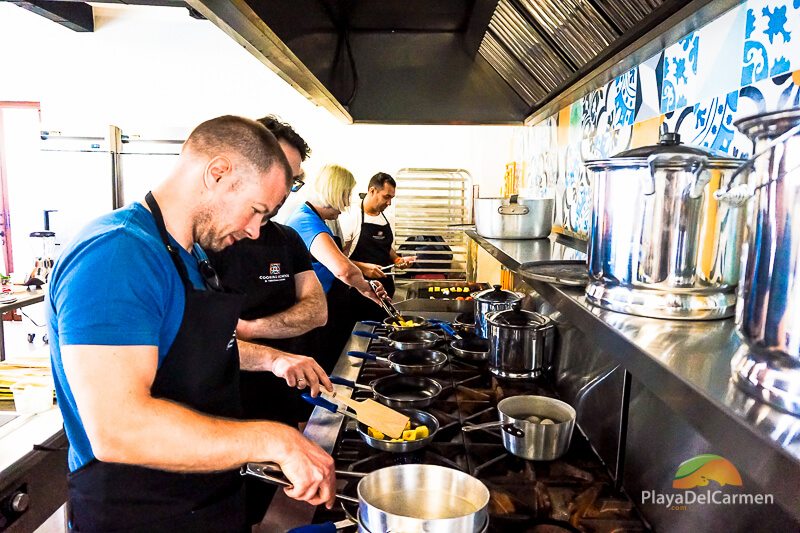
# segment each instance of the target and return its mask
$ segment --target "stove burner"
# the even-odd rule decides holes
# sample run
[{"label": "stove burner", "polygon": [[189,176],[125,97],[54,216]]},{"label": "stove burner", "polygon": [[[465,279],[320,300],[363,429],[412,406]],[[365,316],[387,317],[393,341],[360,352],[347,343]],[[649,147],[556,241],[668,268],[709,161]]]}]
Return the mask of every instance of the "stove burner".
[{"label": "stove burner", "polygon": [[[463,425],[497,420],[496,403],[505,397],[523,394],[557,396],[550,383],[540,380],[523,382],[499,378],[489,373],[485,365],[475,365],[452,358],[448,365],[433,377],[444,387],[436,401],[425,410],[439,419],[440,428],[433,441],[426,448],[406,454],[384,452],[370,448],[359,436],[354,422],[348,421],[341,432],[333,454],[338,468],[361,472],[370,472],[383,467],[401,464],[435,464],[467,472],[484,482],[491,491],[489,532],[511,531],[548,533],[577,531],[618,533],[649,531],[630,500],[615,489],[607,470],[578,428],[574,432],[569,451],[559,460],[548,462],[528,461],[512,455],[503,447],[499,428],[465,433],[460,430]],[[379,362],[364,361],[358,382],[364,384],[394,372]],[[395,350],[373,339],[366,351],[379,355],[385,355]],[[323,509],[317,511],[316,521],[342,519],[341,515]],[[342,480],[344,494],[356,495],[357,480]],[[354,397],[360,399],[372,397],[368,391],[355,390]],[[384,335],[388,330],[378,327],[374,332]],[[444,342],[438,349],[448,351]]]}]

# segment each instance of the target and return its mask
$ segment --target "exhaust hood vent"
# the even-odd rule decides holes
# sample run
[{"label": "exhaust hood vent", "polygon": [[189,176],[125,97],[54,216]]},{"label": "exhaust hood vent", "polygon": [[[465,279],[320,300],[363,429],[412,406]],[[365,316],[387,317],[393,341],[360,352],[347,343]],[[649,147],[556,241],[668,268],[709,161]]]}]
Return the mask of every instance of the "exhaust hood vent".
[{"label": "exhaust hood vent", "polygon": [[627,31],[658,8],[665,0],[630,0],[623,2],[612,0],[499,0],[478,52],[531,108],[535,106],[594,59]]}]

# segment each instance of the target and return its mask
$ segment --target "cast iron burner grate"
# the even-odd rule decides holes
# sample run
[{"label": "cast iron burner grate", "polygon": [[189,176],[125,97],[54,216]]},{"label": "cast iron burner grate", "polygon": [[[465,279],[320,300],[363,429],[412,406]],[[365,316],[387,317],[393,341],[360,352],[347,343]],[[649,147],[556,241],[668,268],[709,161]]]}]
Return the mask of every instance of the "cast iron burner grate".
[{"label": "cast iron burner grate", "polygon": [[[502,445],[499,429],[461,432],[463,425],[497,420],[496,405],[502,398],[519,394],[557,396],[551,385],[543,380],[521,382],[497,378],[483,365],[478,366],[451,358],[451,362],[440,372],[432,376],[444,387],[436,402],[426,409],[440,421],[440,429],[432,443],[424,449],[404,454],[395,454],[373,449],[360,438],[353,421],[346,421],[333,453],[338,468],[361,472],[369,472],[388,466],[402,464],[435,464],[465,471],[483,481],[491,491],[489,532],[565,531],[599,533],[643,532],[648,530],[629,498],[615,489],[607,470],[577,426],[568,453],[557,461],[543,462],[528,461],[509,454]],[[365,384],[394,372],[380,362],[364,361],[357,382]],[[336,507],[330,512],[321,507],[315,516],[315,522],[343,519],[343,513]],[[379,355],[386,355],[394,350],[380,341],[372,340],[367,351]],[[340,480],[339,489],[346,494],[356,496],[357,480]],[[372,397],[368,391],[355,390],[354,397],[360,399]],[[377,327],[375,332],[384,335],[389,331]],[[445,342],[435,348],[447,352]]]}]

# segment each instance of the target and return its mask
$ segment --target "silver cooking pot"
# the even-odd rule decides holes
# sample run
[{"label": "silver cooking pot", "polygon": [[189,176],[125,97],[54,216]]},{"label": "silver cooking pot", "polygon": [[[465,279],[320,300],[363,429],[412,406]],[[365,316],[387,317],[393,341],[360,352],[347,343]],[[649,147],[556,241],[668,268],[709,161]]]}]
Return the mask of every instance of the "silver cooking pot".
[{"label": "silver cooking pot", "polygon": [[702,149],[681,145],[678,133],[663,134],[659,144],[627,151],[608,159],[588,161],[586,165],[593,181],[593,210],[588,256],[590,283],[585,290],[589,303],[615,311],[657,318],[686,319],[713,319],[732,316],[735,304],[735,290],[739,277],[739,258],[745,223],[745,211],[739,202],[714,199],[713,193],[730,183],[742,161],[716,156]]},{"label": "silver cooking pot", "polygon": [[477,533],[483,531],[488,521],[489,490],[482,482],[470,475],[454,469],[429,464],[404,464],[375,470],[360,480],[357,487],[359,502],[359,519],[367,531],[406,533],[417,532],[440,533]]},{"label": "silver cooking pot", "polygon": [[549,318],[534,312],[514,309],[488,313],[486,318],[489,328],[489,370],[500,377],[524,379],[537,377],[551,369],[555,337],[555,325]]},{"label": "silver cooking pot", "polygon": [[[569,404],[553,398],[530,395],[520,395],[506,398],[498,403],[499,421],[462,427],[464,432],[500,427],[504,447],[512,454],[529,460],[555,460],[568,451],[576,418],[576,411]],[[542,419],[549,419],[553,424],[541,424]]]},{"label": "silver cooking pot", "polygon": [[499,239],[529,239],[546,238],[550,234],[552,227],[555,198],[519,198],[516,194],[506,198],[499,197],[481,198],[475,198],[474,203],[474,211],[476,227],[476,232],[483,237]]},{"label": "silver cooking pot", "polygon": [[524,295],[516,292],[503,290],[500,285],[494,285],[492,289],[488,289],[480,292],[474,295],[476,334],[484,338],[489,338],[489,334],[488,325],[486,321],[486,315],[491,312],[509,309],[519,309]]},{"label": "silver cooking pot", "polygon": [[800,213],[800,134],[800,108],[742,118],[735,126],[755,142],[755,154],[749,179],[717,195],[723,198],[748,204],[747,237],[743,250],[744,264],[739,287],[736,320],[738,332],[744,342],[732,361],[733,380],[748,392],[772,404],[800,415]]}]

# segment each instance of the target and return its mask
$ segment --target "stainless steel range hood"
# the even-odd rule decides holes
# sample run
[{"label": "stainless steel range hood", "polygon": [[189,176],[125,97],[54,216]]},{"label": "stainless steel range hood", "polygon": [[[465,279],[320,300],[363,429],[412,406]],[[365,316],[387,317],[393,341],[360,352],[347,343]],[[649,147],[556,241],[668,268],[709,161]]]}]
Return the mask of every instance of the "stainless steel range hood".
[{"label": "stainless steel range hood", "polygon": [[[347,122],[437,124],[526,124],[566,103],[644,59],[643,50],[656,52],[736,4],[737,0],[399,0],[364,1],[348,0],[186,0],[194,15],[208,18],[303,94]],[[180,0],[127,0],[150,5],[175,5]]]}]

